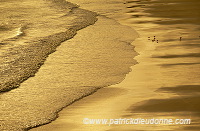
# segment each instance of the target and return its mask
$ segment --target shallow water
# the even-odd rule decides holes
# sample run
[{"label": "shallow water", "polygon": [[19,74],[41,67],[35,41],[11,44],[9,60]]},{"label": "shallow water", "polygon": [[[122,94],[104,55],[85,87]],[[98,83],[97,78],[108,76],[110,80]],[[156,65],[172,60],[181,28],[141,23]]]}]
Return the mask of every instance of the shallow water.
[{"label": "shallow water", "polygon": [[71,38],[75,35],[77,31],[87,26],[95,23],[97,14],[96,13],[81,9],[77,5],[61,0],[46,0],[40,1],[36,0],[32,1],[26,0],[21,0],[17,1],[6,1],[1,2],[2,9],[1,12],[0,35],[0,41],[1,45],[0,50],[0,91],[7,91],[17,87],[21,84],[20,83],[32,76],[36,73],[38,69],[43,63],[46,57],[50,54],[55,51],[57,46],[59,46],[62,42],[67,40]]},{"label": "shallow water", "polygon": [[[136,3],[138,4],[132,3],[127,4],[130,6],[138,6],[133,8],[128,8],[128,13],[130,16],[129,23],[137,23],[133,26],[142,34],[140,40],[147,46],[152,45],[154,48],[149,51],[150,53],[147,57],[148,61],[147,66],[151,64],[159,70],[153,71],[152,79],[147,83],[154,83],[154,87],[159,89],[154,90],[159,94],[168,95],[168,98],[163,98],[161,97],[148,99],[143,103],[135,105],[134,104],[128,109],[132,114],[129,116],[135,116],[139,111],[139,116],[146,116],[150,117],[154,116],[161,117],[184,118],[188,118],[192,120],[191,125],[185,125],[169,126],[160,129],[165,129],[171,130],[179,128],[183,130],[195,130],[199,128],[199,110],[200,106],[197,104],[200,99],[198,88],[200,88],[200,70],[200,56],[199,58],[200,51],[199,47],[200,43],[200,30],[199,15],[200,11],[198,7],[200,4],[200,2],[196,0],[186,0],[182,1],[178,0],[174,1],[161,1],[157,0],[153,1],[140,1]],[[145,54],[147,53],[141,50],[140,54]],[[159,126],[156,128],[160,130]],[[155,41],[153,40],[155,35]],[[135,18],[130,18],[133,16]]]},{"label": "shallow water", "polygon": [[[32,130],[56,130],[60,131],[68,129],[71,130],[157,130],[199,130],[199,89],[200,85],[199,76],[200,61],[199,56],[199,28],[199,2],[196,0],[172,0],[163,1],[155,0],[130,0],[125,2],[120,0],[107,1],[103,0],[83,0],[73,0],[74,3],[80,4],[82,8],[87,9],[117,20],[121,23],[129,26],[137,30],[141,37],[132,43],[139,55],[135,58],[139,63],[132,67],[132,71],[122,83],[106,88],[88,97],[68,107],[60,113],[60,117],[51,124]],[[96,48],[92,46],[93,42],[85,47],[85,43],[81,46],[77,44],[81,43],[81,38],[88,38],[87,33],[91,31],[89,27],[80,34],[79,38],[74,39],[76,44],[66,46],[71,49],[77,46],[77,49],[83,49],[83,50],[68,50],[72,55],[60,57],[61,59],[56,58],[61,54],[55,54],[55,56],[50,58],[52,62],[45,64],[41,71],[36,77],[25,82],[20,90],[14,90],[2,96],[5,100],[4,104],[6,108],[13,105],[6,102],[9,97],[12,103],[14,98],[10,97],[14,94],[22,104],[15,102],[17,106],[21,105],[23,108],[16,108],[16,113],[20,109],[30,109],[30,112],[34,110],[37,115],[24,111],[28,114],[28,118],[35,120],[24,126],[26,127],[33,126],[46,122],[55,117],[55,114],[49,113],[54,111],[50,106],[63,100],[60,104],[56,104],[55,108],[59,109],[65,105],[65,101],[73,101],[71,96],[81,97],[85,94],[89,94],[96,89],[89,86],[90,87],[75,88],[69,90],[64,88],[58,88],[57,92],[51,88],[68,86],[70,80],[75,85],[89,85],[98,84],[102,86],[102,82],[96,80],[102,76],[99,74],[99,67],[104,75],[102,81],[107,80],[113,84],[113,80],[120,82],[128,71],[132,61],[134,51],[132,46],[125,46],[122,38],[122,46],[114,47],[119,51],[111,52],[121,59],[114,59],[108,68],[102,68],[101,64],[97,66],[98,60],[103,60],[101,63],[107,65],[107,57],[113,60],[112,55],[106,54],[112,50],[104,52],[99,57],[98,51],[105,51],[104,47],[99,46]],[[86,117],[91,118],[134,118],[138,117],[143,118],[192,118],[192,125],[187,125],[120,125],[105,126],[103,125],[84,125],[81,120]],[[63,59],[72,58],[76,61],[83,61],[83,66],[81,63],[73,65],[71,61],[67,62],[70,71],[63,68]],[[12,116],[14,121],[6,121],[12,125],[16,122],[20,115],[24,116],[27,114],[19,114]],[[32,96],[35,96],[36,104],[26,107],[27,103],[33,102]],[[125,53],[130,63],[126,65],[122,56]],[[110,69],[116,62],[123,63],[117,68]],[[87,60],[94,56],[104,59],[95,59],[94,63]],[[115,73],[116,79],[107,79],[108,75]],[[85,64],[94,67],[94,74],[89,68],[85,68]],[[58,60],[61,64],[54,66],[54,60]],[[106,23],[110,19],[102,18],[105,20],[99,29]],[[26,88],[29,89],[30,97],[23,95],[27,93]],[[57,75],[66,77],[66,83]],[[42,85],[49,86],[50,88],[40,89]],[[21,122],[26,123],[26,117],[22,117]],[[45,105],[41,102],[41,98],[47,101]],[[77,57],[76,53],[87,57],[81,58],[83,57]],[[93,40],[98,39],[101,30]],[[81,77],[82,70],[87,77]],[[61,51],[65,51],[65,46],[61,46]],[[87,50],[93,49],[91,52],[84,52],[87,47]],[[96,30],[99,26],[95,26],[90,28]],[[68,96],[72,99],[60,99]],[[123,47],[126,51],[122,53],[120,52]],[[8,119],[11,116],[3,113]],[[16,114],[11,107],[12,113],[7,114]],[[112,44],[114,39],[108,39]],[[24,127],[23,123],[18,128]],[[56,75],[51,74],[55,70]],[[50,95],[44,95],[47,91]],[[44,112],[43,108],[49,108]],[[67,73],[73,73],[66,75],[63,71]],[[46,71],[46,78],[43,76]],[[118,40],[118,34],[115,38]],[[49,117],[40,117],[42,116],[51,116]],[[91,53],[97,54],[92,56]],[[128,51],[129,56],[125,52]],[[49,98],[53,94],[54,97]],[[13,130],[17,128],[13,126]],[[53,80],[56,82],[49,82]],[[30,82],[32,86],[29,86]]]},{"label": "shallow water", "polygon": [[[200,60],[199,56],[200,52],[200,39],[199,6],[200,2],[197,0],[167,0],[163,1],[159,0],[127,0],[125,3],[117,1],[108,3],[108,10],[104,11],[103,5],[106,4],[104,0],[97,1],[93,0],[84,1],[76,0],[83,8],[92,10],[118,20],[119,22],[127,25],[135,29],[140,34],[140,38],[132,43],[139,54],[135,59],[138,61],[138,64],[132,67],[132,72],[128,74],[126,78],[122,83],[105,88],[90,96],[81,100],[65,109],[60,113],[60,117],[51,124],[34,129],[32,131],[51,130],[64,131],[65,129],[72,130],[107,130],[111,131],[134,130],[199,130],[199,108],[200,95],[199,91],[200,85]],[[98,124],[90,125],[83,124],[83,118],[99,119],[132,118],[152,118],[191,119],[191,125],[113,125],[111,126]],[[121,10],[115,10],[116,3],[120,4]],[[114,11],[113,14],[108,11]],[[111,95],[107,95],[109,91]]]},{"label": "shallow water", "polygon": [[[0,96],[1,97],[0,108],[1,119],[0,124],[0,130],[18,131],[22,130],[26,130],[32,127],[47,123],[53,120],[57,117],[57,112],[61,110],[64,107],[94,92],[98,89],[103,87],[121,82],[129,71],[130,73],[130,66],[136,63],[132,58],[137,54],[134,50],[134,46],[130,45],[130,43],[139,36],[135,31],[126,26],[123,26],[114,20],[103,16],[98,16],[99,20],[95,23],[97,14],[93,12],[79,8],[73,4],[72,9],[70,3],[66,3],[61,0],[43,1],[51,10],[51,4],[55,9],[59,8],[58,12],[54,12],[55,14],[61,11],[64,15],[54,18],[56,22],[52,21],[52,19],[45,19],[41,21],[37,19],[32,21],[31,26],[24,31],[25,34],[12,40],[11,43],[2,46],[1,50],[4,50],[2,57],[1,70],[1,89],[6,92],[2,92]],[[80,35],[76,36],[77,31],[92,24],[95,24],[92,28],[87,27],[87,31]],[[68,9],[71,11],[67,12],[63,11],[62,9]],[[7,92],[6,91],[16,87],[17,84],[17,88]],[[22,19],[26,19],[28,17],[24,15]],[[29,76],[34,76],[25,81]],[[28,4],[33,5],[33,3],[28,2]],[[56,29],[54,33],[50,31]],[[42,34],[39,38],[40,34],[40,30]],[[31,38],[27,36],[31,34]],[[68,40],[73,37],[75,39]],[[39,11],[35,13],[41,13]]]}]

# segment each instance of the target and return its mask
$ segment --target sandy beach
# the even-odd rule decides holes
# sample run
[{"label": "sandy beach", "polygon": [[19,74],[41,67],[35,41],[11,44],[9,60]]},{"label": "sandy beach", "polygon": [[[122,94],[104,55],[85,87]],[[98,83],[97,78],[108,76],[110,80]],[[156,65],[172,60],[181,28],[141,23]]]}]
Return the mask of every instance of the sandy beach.
[{"label": "sandy beach", "polygon": [[[190,13],[182,14],[178,12],[173,15],[168,15],[169,13],[165,10],[168,5],[172,13],[175,6],[181,10],[194,9],[193,4],[186,6],[187,0],[180,4],[176,1],[165,3],[157,1],[151,3],[148,11],[148,5],[145,13],[144,8],[139,8],[147,5],[149,1],[133,1],[129,3],[127,12],[132,13],[133,19],[128,19],[127,21],[128,16],[120,17],[118,16],[118,20],[122,23],[131,26],[138,31],[140,38],[137,39],[131,44],[135,46],[135,50],[139,55],[134,58],[138,63],[131,68],[131,71],[121,83],[104,88],[89,96],[84,98],[64,109],[59,114],[59,118],[49,124],[31,130],[34,131],[46,131],[50,130],[61,131],[70,130],[74,131],[85,130],[97,130],[102,131],[107,130],[111,131],[138,130],[199,130],[199,108],[198,104],[199,100],[199,72],[196,72],[192,69],[199,69],[199,53],[198,49],[199,44],[198,35],[198,25],[193,25],[196,29],[188,24],[188,19],[178,22],[177,23],[178,18],[191,17]],[[84,124],[84,118],[91,119],[108,119],[131,118],[138,118],[149,119],[153,118],[158,119],[162,118],[169,119],[192,119],[192,124],[178,125],[150,125],[138,124],[134,125],[114,124],[110,126],[107,124]],[[95,3],[91,3],[77,1],[83,8],[102,13],[102,8],[94,8]],[[118,14],[112,15],[104,13],[110,17],[116,18]],[[195,19],[189,22],[191,24],[197,24]],[[179,38],[181,36],[186,39],[180,42]],[[181,27],[183,23],[185,28]],[[169,20],[173,18],[173,22]],[[148,33],[153,30],[155,32]],[[131,11],[132,8],[135,11]],[[164,12],[159,12],[161,10]]]},{"label": "sandy beach", "polygon": [[[124,26],[113,20],[104,16],[98,16],[98,20],[95,25],[81,30],[84,33],[76,34],[73,39],[68,40],[57,47],[55,52],[49,55],[44,63],[36,74],[21,84],[19,88],[1,94],[1,109],[2,113],[1,130],[18,130],[16,131],[24,130],[50,122],[56,118],[57,118],[57,113],[63,108],[80,99],[93,93],[98,89],[121,82],[129,71],[130,73],[130,66],[137,62],[132,58],[138,54],[134,51],[134,47],[130,43],[139,36],[138,35],[135,30],[131,29],[127,26]],[[85,13],[80,15],[84,19],[75,20],[76,24],[71,30],[74,28],[82,29],[89,21],[90,24],[90,15],[86,20],[84,15],[88,16],[88,14],[84,12]],[[77,16],[81,11],[77,10],[75,14]],[[56,40],[60,38],[59,36],[55,36]],[[51,50],[51,45],[49,49],[47,44],[45,44],[49,50]],[[54,40],[54,36],[48,37]],[[88,12],[92,15],[96,13]],[[71,36],[66,32],[66,36]],[[36,56],[40,55],[39,51]],[[85,25],[81,25],[82,21]],[[25,63],[26,59],[24,59]]]},{"label": "sandy beach", "polygon": [[[199,18],[199,8],[200,2],[197,0],[168,0],[164,1],[158,0],[113,0],[109,1],[105,0],[67,0],[25,1],[21,0],[16,2],[22,2],[17,13],[13,13],[13,10],[18,8],[12,0],[2,3],[3,11],[10,12],[0,17],[5,22],[0,24],[0,44],[0,48],[1,52],[0,57],[0,71],[1,77],[0,85],[1,94],[0,113],[1,117],[0,124],[0,130],[11,131],[21,131],[25,130],[36,131],[88,131],[92,130],[103,131],[117,131],[176,130],[185,131],[199,130],[200,126],[199,104],[200,98],[200,72],[199,31],[200,27]],[[172,124],[140,124],[142,123],[133,124],[120,122],[110,123],[120,119],[129,120],[136,119],[153,120],[163,119],[172,120]],[[98,120],[109,120],[105,123],[94,123]],[[18,34],[14,37],[10,37],[14,32]],[[176,123],[177,120],[181,121],[183,123]]]}]

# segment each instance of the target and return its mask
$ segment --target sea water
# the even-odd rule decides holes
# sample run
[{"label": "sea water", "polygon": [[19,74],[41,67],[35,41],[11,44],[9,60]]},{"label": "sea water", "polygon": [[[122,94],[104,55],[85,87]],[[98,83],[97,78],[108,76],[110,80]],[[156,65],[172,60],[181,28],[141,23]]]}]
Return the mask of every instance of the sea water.
[{"label": "sea water", "polygon": [[[99,14],[98,21],[96,25],[97,17],[97,13],[80,8],[76,5],[63,0],[45,0],[41,1],[37,0],[32,1],[26,0],[11,1],[1,1],[1,32],[0,77],[0,88],[1,92],[0,111],[1,120],[0,123],[0,130],[14,130],[18,131],[27,129],[50,122],[57,117],[57,112],[66,106],[77,100],[94,92],[98,89],[103,87],[121,82],[130,70],[130,66],[136,63],[132,58],[138,54],[134,51],[134,47],[130,44],[138,35],[135,30],[120,24],[115,20]],[[78,30],[82,29],[95,23],[92,29],[72,41],[68,40],[76,35]]]}]

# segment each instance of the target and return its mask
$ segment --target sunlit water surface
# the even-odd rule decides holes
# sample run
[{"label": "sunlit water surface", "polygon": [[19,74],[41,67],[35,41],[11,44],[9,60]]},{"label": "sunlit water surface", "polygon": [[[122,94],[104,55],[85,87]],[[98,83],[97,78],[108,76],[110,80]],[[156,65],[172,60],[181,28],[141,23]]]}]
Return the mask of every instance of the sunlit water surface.
[{"label": "sunlit water surface", "polygon": [[[114,1],[106,2],[103,0],[97,1],[93,0],[84,1],[76,0],[76,2],[84,8],[92,10],[112,18],[117,19],[120,23],[125,24],[135,29],[140,34],[140,38],[132,43],[139,55],[134,58],[138,61],[138,64],[132,67],[132,72],[128,74],[126,78],[122,83],[103,89],[95,94],[78,102],[62,111],[59,119],[51,124],[37,129],[35,130],[56,129],[59,131],[64,131],[65,129],[76,130],[80,129],[91,130],[107,130],[111,131],[122,130],[199,130],[199,113],[200,107],[199,105],[200,97],[200,29],[199,16],[200,12],[199,8],[200,2],[196,0],[127,0],[124,2],[118,0]],[[110,126],[106,125],[84,125],[82,122],[83,118],[161,118],[165,119],[169,118],[174,120],[177,119],[191,119],[191,125],[114,125]],[[106,3],[106,7],[102,6]],[[117,4],[121,6],[116,6]]]}]

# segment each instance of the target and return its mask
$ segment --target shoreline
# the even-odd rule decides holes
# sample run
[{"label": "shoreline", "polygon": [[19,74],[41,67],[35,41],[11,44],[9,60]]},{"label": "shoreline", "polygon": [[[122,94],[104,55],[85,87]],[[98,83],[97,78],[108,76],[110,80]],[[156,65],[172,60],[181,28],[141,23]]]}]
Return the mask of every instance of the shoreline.
[{"label": "shoreline", "polygon": [[[128,68],[136,62],[132,59],[137,53],[133,51],[134,47],[129,42],[137,38],[137,33],[133,30],[121,25],[115,21],[102,16],[97,16],[102,19],[93,25],[78,31],[78,34],[73,38],[62,43],[55,52],[49,55],[44,63],[34,77],[32,77],[22,83],[19,88],[6,92],[1,95],[3,106],[1,109],[10,112],[13,117],[8,120],[10,121],[4,121],[6,125],[2,124],[1,125],[2,130],[19,130],[28,129],[46,123],[48,123],[56,118],[59,111],[71,103],[91,94],[101,87],[104,87],[118,83],[122,81],[127,73],[131,70]],[[15,106],[19,106],[22,105],[19,109],[15,109]],[[81,81],[88,82],[82,85]],[[3,114],[6,115],[1,118],[7,118],[6,113]],[[84,77],[79,74],[81,71]],[[93,35],[94,39],[91,39],[91,35]],[[68,58],[73,56],[73,60]],[[82,71],[79,66],[83,66]],[[79,80],[81,85],[77,85]],[[125,37],[120,33],[126,34]],[[23,112],[16,111],[18,110],[23,110]],[[121,52],[124,56],[120,56]],[[84,61],[81,65],[80,61]],[[83,78],[87,78],[86,80],[82,80]],[[29,118],[29,122],[25,120]],[[101,78],[101,81],[96,81]],[[14,126],[11,122],[14,121]],[[101,24],[97,26],[100,21]],[[80,36],[76,36],[80,33]],[[85,60],[88,63],[84,63]],[[13,112],[16,115],[12,115]],[[80,58],[76,56],[81,56]],[[82,54],[75,54],[80,53]]]},{"label": "shoreline", "polygon": [[[69,106],[74,105],[72,104],[76,103],[81,100],[98,92],[109,86],[118,84],[122,82],[125,78],[125,76],[122,78],[120,78],[120,81],[113,83],[111,83],[111,84],[96,88],[96,89],[88,94],[81,97],[77,99],[69,104],[66,105],[60,109],[55,113],[56,115],[56,117],[52,120],[47,123],[40,125],[28,128],[29,131],[34,130],[38,128],[38,127],[42,127],[46,125],[50,124],[54,121],[56,121],[59,117],[59,112],[63,110]],[[105,22],[104,20],[102,21],[102,18],[106,20],[113,21],[113,22],[115,21],[118,25],[119,23],[114,20],[110,18],[104,17],[106,16],[99,16],[97,17],[98,19],[97,23],[96,23],[93,25],[82,30],[78,31],[77,35],[73,38],[71,40],[75,39],[76,41],[77,37],[78,37],[84,34],[85,34],[84,38],[85,37],[88,37],[89,39],[89,35],[86,35],[87,34],[85,33],[89,31],[84,31],[85,30],[91,30],[89,29],[87,28],[92,28],[100,26],[98,25],[99,26],[95,25],[99,23],[99,21]],[[135,61],[132,63],[131,61],[131,65],[133,66],[138,63]],[[120,26],[124,27],[122,28],[127,28],[129,31],[128,27],[121,25]],[[136,56],[139,54],[136,52],[134,52],[134,55]],[[130,44],[129,41],[131,40],[128,40],[128,42],[124,42],[129,45]],[[108,26],[111,26],[108,24],[107,22]],[[94,88],[96,87],[92,87],[90,88]],[[127,73],[130,71],[125,72]],[[106,30],[106,29],[107,28],[103,29]],[[90,33],[91,32],[93,31],[90,31]],[[136,37],[138,36],[133,36]],[[99,30],[98,32],[100,32]],[[112,39],[114,39],[113,37]],[[86,42],[88,42],[87,40]],[[123,41],[122,43],[124,43]],[[120,40],[119,41],[120,43]]]},{"label": "shoreline", "polygon": [[[132,70],[121,83],[106,87],[89,96],[84,98],[65,108],[59,113],[59,117],[51,123],[37,128],[34,128],[30,131],[47,131],[51,130],[62,131],[71,130],[69,131],[78,130],[103,130],[115,131],[134,130],[177,130],[198,129],[199,116],[196,116],[195,111],[198,111],[199,107],[197,103],[199,99],[198,92],[199,82],[198,77],[199,73],[194,71],[194,69],[198,69],[198,65],[180,65],[179,62],[191,62],[199,60],[197,59],[190,59],[189,55],[187,59],[182,58],[174,59],[154,58],[151,56],[167,56],[174,52],[177,55],[189,52],[197,51],[199,49],[193,47],[189,49],[185,48],[183,44],[190,42],[186,40],[180,43],[177,34],[181,31],[189,34],[192,29],[185,26],[185,30],[178,28],[183,24],[177,25],[172,25],[169,23],[178,23],[172,18],[167,19],[171,21],[162,21],[163,17],[154,19],[153,15],[161,15],[162,13],[169,15],[170,12],[162,11],[162,7],[169,6],[173,8],[173,3],[172,5],[160,2],[158,5],[154,4],[158,1],[147,1],[151,3],[149,4],[145,1],[137,1],[138,3],[132,2],[130,6],[127,3],[128,10],[130,17],[126,22],[139,30],[141,34],[141,38],[137,39],[133,44],[140,55],[135,58],[138,62],[138,64],[131,66]],[[110,126],[103,124],[84,124],[83,122],[84,118],[95,119],[139,118],[150,119],[154,118],[179,119],[186,119],[191,118],[194,122],[190,125],[122,125],[114,125]],[[85,9],[92,8],[95,10],[93,3],[84,3],[86,1],[83,2]],[[147,38],[159,39],[159,43],[153,43]],[[190,91],[191,94],[181,92],[181,87],[185,88],[185,92]],[[175,64],[166,68],[162,66],[168,64]],[[174,48],[170,47],[171,43],[180,48]],[[149,8],[140,8],[140,5],[146,6],[148,4]],[[192,97],[192,94],[197,93],[197,97]],[[95,9],[102,11],[101,7]],[[149,11],[149,15],[144,13]],[[165,89],[163,93],[160,89]],[[170,30],[166,24],[169,24]],[[99,3],[95,4],[99,7]],[[170,37],[175,38],[169,40]],[[191,73],[193,75],[187,75]],[[177,14],[182,12],[177,12]]]},{"label": "shoreline", "polygon": [[[43,37],[37,37],[33,40],[26,41],[23,43],[29,43],[26,45],[21,45],[19,44],[16,48],[15,46],[6,50],[8,51],[0,55],[4,56],[3,57],[1,61],[1,65],[0,76],[1,74],[0,81],[1,79],[0,86],[0,92],[4,93],[19,87],[21,83],[22,83],[31,77],[34,77],[36,72],[37,73],[39,69],[44,63],[49,55],[56,51],[56,48],[61,45],[61,43],[70,39],[74,37],[77,33],[77,31],[87,27],[88,26],[93,25],[97,20],[97,14],[94,12],[79,8],[77,6],[71,7],[72,9],[67,15],[71,16],[75,16],[79,15],[86,19],[81,19],[77,18],[73,20],[75,25],[66,25],[67,28],[63,31]],[[8,40],[4,40],[4,42],[11,42]],[[81,13],[85,11],[85,14]],[[11,77],[7,76],[12,76],[12,79]],[[73,5],[75,4],[70,3]]]},{"label": "shoreline", "polygon": [[95,90],[90,92],[91,93],[86,94],[83,96],[82,96],[79,98],[64,106],[59,109],[55,112],[55,117],[49,121],[49,122],[34,126],[26,128],[25,130],[31,130],[35,128],[49,124],[56,120],[58,117],[59,119],[59,112],[63,110],[65,108],[80,100],[95,93],[96,92],[100,89],[102,88],[98,88],[96,89]]},{"label": "shoreline", "polygon": [[[98,21],[84,29],[78,31],[73,38],[63,42],[54,53],[50,54],[35,76],[30,78],[22,83],[19,88],[1,94],[1,113],[0,130],[8,130],[19,131],[23,130],[40,131],[45,131],[54,130],[58,131],[75,130],[118,130],[155,130],[198,129],[199,119],[198,115],[200,107],[198,106],[199,94],[199,74],[198,57],[191,57],[191,53],[199,54],[199,41],[186,39],[180,41],[177,34],[185,36],[199,33],[197,29],[198,25],[187,25],[186,19],[179,19],[184,23],[180,24],[171,24],[179,22],[173,17],[176,14],[182,14],[182,9],[192,13],[192,11],[180,5],[187,5],[186,1],[180,2],[173,4],[169,1],[163,2],[157,0],[153,1],[146,1],[128,2],[124,5],[121,0],[108,1],[104,0],[85,1],[75,0],[74,2],[78,4],[83,3],[84,8],[98,13]],[[136,117],[148,119],[155,118],[170,118],[168,119],[190,118],[194,122],[189,125],[115,125],[109,126],[105,125],[83,124],[83,118],[95,119],[136,118]],[[79,15],[73,22],[78,29],[82,23],[81,20],[88,21]],[[198,0],[193,0],[188,7],[198,7],[194,2]],[[176,10],[165,11],[165,5]],[[133,29],[137,29],[140,33],[141,37],[137,39],[138,35]],[[74,14],[88,15],[78,11]],[[173,8],[176,4],[180,4],[177,8]],[[48,42],[48,38],[41,42]],[[123,11],[121,7],[127,7]],[[163,13],[167,19],[163,19]],[[193,23],[199,22],[194,19]],[[152,42],[150,38],[155,38]],[[194,15],[193,18],[199,18]],[[125,14],[126,18],[121,14]],[[156,39],[158,41],[153,43]]]}]

